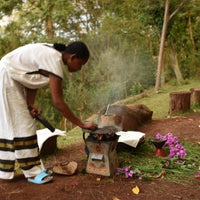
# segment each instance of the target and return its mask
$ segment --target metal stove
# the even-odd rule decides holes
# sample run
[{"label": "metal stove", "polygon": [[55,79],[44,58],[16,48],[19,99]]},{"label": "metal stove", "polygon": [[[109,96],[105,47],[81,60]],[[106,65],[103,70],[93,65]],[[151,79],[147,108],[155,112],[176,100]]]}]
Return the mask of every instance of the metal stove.
[{"label": "metal stove", "polygon": [[[85,142],[85,150],[88,156],[88,159],[86,168],[86,172],[89,173],[101,175],[106,176],[110,176],[114,174],[114,172],[118,166],[118,161],[116,151],[116,149],[118,141],[118,136],[114,133],[118,132],[118,129],[114,127],[110,126],[105,126],[94,131],[87,129],[83,129],[83,138]],[[86,133],[90,133],[86,139],[85,136]]]}]

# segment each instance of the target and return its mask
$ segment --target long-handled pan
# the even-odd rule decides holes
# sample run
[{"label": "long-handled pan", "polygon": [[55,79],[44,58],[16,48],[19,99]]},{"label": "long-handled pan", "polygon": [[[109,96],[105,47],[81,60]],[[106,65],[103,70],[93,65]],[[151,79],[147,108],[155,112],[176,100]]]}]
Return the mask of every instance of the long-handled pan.
[{"label": "long-handled pan", "polygon": [[[47,128],[52,132],[56,131],[55,130],[55,128],[44,118],[41,114],[35,113],[35,118],[39,121]],[[28,108],[30,112],[33,108],[31,106],[28,107]]]}]

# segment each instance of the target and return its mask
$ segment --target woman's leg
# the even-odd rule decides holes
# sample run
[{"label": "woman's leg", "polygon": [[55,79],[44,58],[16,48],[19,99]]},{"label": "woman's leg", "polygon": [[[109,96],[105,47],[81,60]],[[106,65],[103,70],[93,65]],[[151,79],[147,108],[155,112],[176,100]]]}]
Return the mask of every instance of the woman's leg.
[{"label": "woman's leg", "polygon": [[14,152],[14,143],[12,133],[14,128],[11,124],[11,120],[10,119],[12,115],[12,110],[10,110],[9,104],[7,98],[8,100],[9,93],[7,88],[9,87],[10,83],[6,69],[0,64],[0,115],[0,178],[3,179],[12,179],[14,176],[15,155]]},{"label": "woman's leg", "polygon": [[12,179],[14,175],[14,166],[15,160],[17,160],[25,176],[26,177],[30,177],[35,176],[39,173],[45,169],[40,159],[39,154],[36,131],[35,122],[29,113],[27,106],[26,99],[25,88],[17,82],[12,79],[9,75],[4,67],[0,67],[0,91],[2,98],[0,98],[0,106],[1,110],[0,115],[0,178]]}]

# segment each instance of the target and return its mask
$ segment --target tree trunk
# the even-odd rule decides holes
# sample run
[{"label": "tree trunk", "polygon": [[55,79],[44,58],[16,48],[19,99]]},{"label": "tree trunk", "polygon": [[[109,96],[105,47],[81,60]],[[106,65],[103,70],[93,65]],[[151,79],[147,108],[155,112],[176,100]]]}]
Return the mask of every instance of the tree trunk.
[{"label": "tree trunk", "polygon": [[194,52],[196,49],[195,41],[194,41],[192,28],[191,21],[191,15],[189,10],[188,15],[188,23],[190,38],[192,43],[193,49]]},{"label": "tree trunk", "polygon": [[46,21],[46,33],[48,37],[48,39],[53,39],[54,37],[54,33],[53,22],[52,17],[48,17]]},{"label": "tree trunk", "polygon": [[181,84],[179,85],[183,84],[184,80],[182,76],[182,74],[180,70],[178,60],[176,51],[174,45],[171,45],[172,53],[172,64],[176,77],[178,84]]},{"label": "tree trunk", "polygon": [[170,93],[170,101],[169,114],[172,114],[178,112],[182,112],[186,111],[190,109],[190,99],[191,93],[189,92],[172,92],[174,93]]},{"label": "tree trunk", "polygon": [[192,88],[190,89],[191,95],[191,101],[190,99],[191,103],[192,104],[199,104],[200,102],[200,88]]},{"label": "tree trunk", "polygon": [[164,19],[162,31],[161,40],[160,46],[158,59],[157,72],[156,80],[155,91],[158,92],[160,84],[162,64],[163,55],[164,49],[164,45],[166,36],[168,21],[169,16],[169,12],[170,0],[166,0],[165,9]]},{"label": "tree trunk", "polygon": [[165,9],[164,20],[163,24],[161,40],[159,53],[157,69],[157,74],[156,78],[155,91],[158,92],[160,84],[161,75],[162,63],[164,48],[165,39],[167,30],[167,26],[170,19],[173,18],[174,15],[181,9],[183,5],[186,0],[182,0],[181,2],[175,11],[169,16],[169,10],[170,4],[170,0],[166,0]]},{"label": "tree trunk", "polygon": [[53,4],[48,6],[49,10],[48,11],[48,15],[46,16],[45,25],[45,30],[48,37],[48,39],[53,39],[54,37],[54,32],[53,21],[52,14],[54,5]]}]

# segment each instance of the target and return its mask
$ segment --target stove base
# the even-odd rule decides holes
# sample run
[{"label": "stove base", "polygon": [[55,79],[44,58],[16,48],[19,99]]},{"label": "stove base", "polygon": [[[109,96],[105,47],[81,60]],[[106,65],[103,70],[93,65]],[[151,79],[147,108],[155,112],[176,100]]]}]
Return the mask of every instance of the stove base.
[{"label": "stove base", "polygon": [[118,166],[118,161],[116,151],[117,141],[95,141],[87,138],[86,140],[86,144],[89,151],[89,155],[87,164],[86,171],[88,173],[96,174],[104,176],[112,176],[116,170],[116,169]]}]

